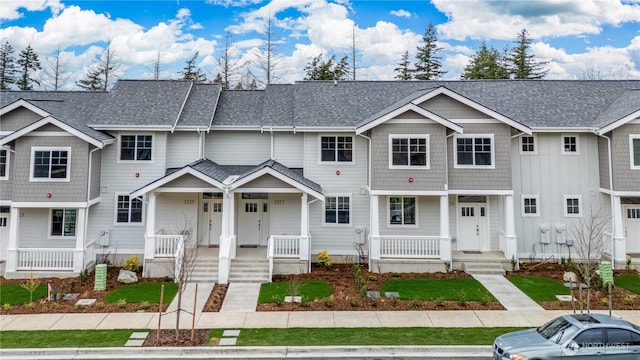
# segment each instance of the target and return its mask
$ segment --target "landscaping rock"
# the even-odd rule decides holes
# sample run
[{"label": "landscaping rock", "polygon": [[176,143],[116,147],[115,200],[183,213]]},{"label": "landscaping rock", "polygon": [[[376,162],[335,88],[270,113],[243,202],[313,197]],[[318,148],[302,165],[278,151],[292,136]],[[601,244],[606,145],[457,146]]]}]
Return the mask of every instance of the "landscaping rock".
[{"label": "landscaping rock", "polygon": [[578,278],[576,274],[573,272],[565,272],[563,275],[563,281],[566,282],[578,283]]},{"label": "landscaping rock", "polygon": [[119,272],[118,277],[118,282],[125,283],[123,284],[128,284],[137,283],[138,279],[136,273],[134,272],[121,269]]}]

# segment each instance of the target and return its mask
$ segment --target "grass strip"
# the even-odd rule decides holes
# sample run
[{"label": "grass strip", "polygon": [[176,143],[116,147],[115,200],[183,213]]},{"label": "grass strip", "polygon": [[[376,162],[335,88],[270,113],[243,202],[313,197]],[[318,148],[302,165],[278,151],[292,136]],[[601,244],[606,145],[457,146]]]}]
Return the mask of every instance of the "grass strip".
[{"label": "grass strip", "polygon": [[640,275],[619,275],[614,277],[614,285],[622,287],[636,294],[640,294]]},{"label": "grass strip", "polygon": [[464,300],[469,301],[495,301],[495,297],[475,279],[471,278],[460,278],[458,279],[391,279],[385,282],[382,286],[382,293],[387,292],[398,292],[400,300],[435,300],[458,301]]},{"label": "grass strip", "polygon": [[340,345],[491,345],[497,336],[509,332],[524,329],[512,327],[486,328],[437,328],[412,327],[408,328],[298,328],[276,329],[241,329],[237,344],[241,346],[317,346]]},{"label": "grass strip", "polygon": [[[288,282],[280,282],[278,283],[265,283],[261,285],[258,301],[259,304],[270,303],[277,301],[280,302],[284,301],[285,296],[289,296],[291,292],[290,290],[291,284]],[[303,281],[295,286],[299,286],[299,295],[307,301],[312,301],[316,299],[321,299],[330,296],[332,292],[330,284],[323,281]]]},{"label": "grass strip", "polygon": [[158,304],[160,301],[161,286],[164,285],[164,295],[163,304],[169,304],[177,294],[178,288],[176,283],[137,283],[128,285],[121,286],[105,295],[105,302],[110,303],[116,303],[121,299],[125,299],[127,303],[141,303],[146,301],[151,304]]},{"label": "grass strip", "polygon": [[0,346],[3,348],[60,348],[69,347],[73,348],[88,347],[123,347],[134,331],[149,331],[147,330],[133,330],[127,329],[125,330],[50,330],[28,331],[2,331]]},{"label": "grass strip", "polygon": [[542,301],[557,301],[556,295],[570,295],[570,290],[556,279],[529,275],[527,276],[513,276],[507,277],[508,280],[533,300],[537,302]]},{"label": "grass strip", "polygon": [[[30,297],[29,291],[28,291],[19,285],[15,284],[4,284],[0,286],[0,304],[19,305],[29,303]],[[36,289],[33,294],[33,301],[36,301],[37,299],[44,298],[47,294],[47,284],[40,284]]]}]

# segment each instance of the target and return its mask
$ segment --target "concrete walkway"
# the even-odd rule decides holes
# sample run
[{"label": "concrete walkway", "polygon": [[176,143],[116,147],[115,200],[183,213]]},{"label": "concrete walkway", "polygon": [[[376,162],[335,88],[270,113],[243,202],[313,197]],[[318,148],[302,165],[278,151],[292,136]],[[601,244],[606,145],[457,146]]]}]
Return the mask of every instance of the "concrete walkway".
[{"label": "concrete walkway", "polygon": [[[197,317],[201,314],[214,287],[215,283],[197,283],[197,297],[195,313]],[[188,313],[194,313],[194,301],[196,289],[196,283],[187,283],[182,296],[182,300],[181,308]],[[178,306],[177,302],[179,298],[176,296],[169,305],[166,311],[167,314],[176,312]]]},{"label": "concrete walkway", "polygon": [[478,281],[503,305],[506,310],[528,311],[533,310],[545,310],[525,294],[502,275],[471,275]]},{"label": "concrete walkway", "polygon": [[261,283],[231,283],[228,287],[224,301],[219,312],[255,312],[256,310]]}]

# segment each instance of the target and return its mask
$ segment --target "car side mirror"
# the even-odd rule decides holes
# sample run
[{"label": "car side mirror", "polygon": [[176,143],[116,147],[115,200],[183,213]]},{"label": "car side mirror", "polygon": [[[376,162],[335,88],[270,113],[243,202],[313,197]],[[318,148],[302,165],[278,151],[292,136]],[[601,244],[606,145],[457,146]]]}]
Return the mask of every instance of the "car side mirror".
[{"label": "car side mirror", "polygon": [[571,341],[567,346],[567,348],[573,351],[576,351],[580,349],[580,345],[575,341]]}]

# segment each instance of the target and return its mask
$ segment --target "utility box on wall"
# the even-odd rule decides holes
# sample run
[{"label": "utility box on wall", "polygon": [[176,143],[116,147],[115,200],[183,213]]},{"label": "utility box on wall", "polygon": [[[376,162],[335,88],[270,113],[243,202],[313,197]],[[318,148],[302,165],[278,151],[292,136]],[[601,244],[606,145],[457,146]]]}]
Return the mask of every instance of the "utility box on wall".
[{"label": "utility box on wall", "polygon": [[100,246],[105,246],[105,247],[110,245],[110,234],[108,230],[104,230],[100,232],[98,242]]},{"label": "utility box on wall", "polygon": [[540,236],[540,243],[547,244],[551,242],[550,229],[550,228],[549,224],[539,224]]},{"label": "utility box on wall", "polygon": [[365,244],[366,240],[366,228],[362,227],[358,227],[357,229],[356,227],[356,243],[359,244]]},{"label": "utility box on wall", "polygon": [[566,239],[566,228],[565,224],[556,224],[554,225],[555,231],[555,239],[556,243],[561,244],[566,244],[567,240]]}]

